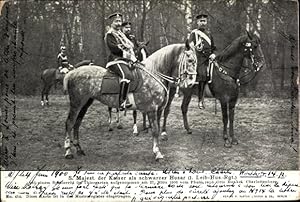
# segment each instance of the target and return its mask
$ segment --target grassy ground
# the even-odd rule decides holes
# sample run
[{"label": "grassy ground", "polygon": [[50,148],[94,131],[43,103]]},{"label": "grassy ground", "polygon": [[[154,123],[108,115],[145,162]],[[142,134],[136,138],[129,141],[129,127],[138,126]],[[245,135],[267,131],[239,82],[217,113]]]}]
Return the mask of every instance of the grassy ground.
[{"label": "grassy ground", "polygon": [[[71,160],[64,159],[64,126],[68,111],[68,98],[63,96],[51,96],[51,107],[41,107],[39,97],[18,97],[17,102],[17,123],[19,127],[15,143],[17,147],[17,154],[15,160],[17,166],[11,164],[7,169],[26,170],[34,170],[44,165],[46,170],[60,169],[73,170],[80,166],[88,170],[161,170],[166,168],[183,169],[187,167],[208,170],[215,168],[220,168],[237,170],[242,169],[255,170],[298,170],[298,154],[294,149],[298,150],[298,135],[294,143],[290,144],[292,118],[298,123],[296,115],[291,117],[291,105],[289,99],[251,98],[241,98],[237,104],[235,118],[235,133],[240,143],[229,149],[224,147],[224,142],[222,138],[222,118],[219,104],[217,104],[217,111],[215,115],[215,104],[214,99],[206,98],[206,110],[198,110],[195,98],[190,104],[188,116],[190,125],[193,130],[193,134],[188,134],[184,131],[180,107],[181,97],[175,99],[171,107],[171,113],[168,120],[169,141],[160,141],[160,146],[164,159],[155,163],[152,151],[152,139],[150,133],[142,133],[138,136],[132,135],[132,127],[133,119],[129,111],[126,117],[122,117],[123,130],[116,129],[112,132],[108,132],[107,127],[108,112],[105,106],[97,102],[92,105],[83,121],[80,131],[81,145],[87,156],[76,156]],[[138,114],[140,130],[142,123],[141,113]]]}]

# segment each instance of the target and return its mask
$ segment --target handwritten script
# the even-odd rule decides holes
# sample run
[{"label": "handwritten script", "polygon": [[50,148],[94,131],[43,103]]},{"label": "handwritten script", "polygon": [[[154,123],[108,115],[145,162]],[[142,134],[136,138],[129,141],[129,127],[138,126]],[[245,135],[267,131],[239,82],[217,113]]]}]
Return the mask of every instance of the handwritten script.
[{"label": "handwritten script", "polygon": [[102,201],[123,199],[127,201],[185,201],[198,200],[245,199],[269,200],[274,199],[296,199],[298,194],[299,186],[298,182],[299,176],[299,171],[248,171],[244,170],[238,171],[198,171],[190,168],[183,171],[178,171],[171,169],[165,169],[162,171],[82,171],[79,169],[76,171],[64,171],[60,170],[52,171],[7,171],[3,172],[2,179],[3,189],[2,194],[6,199],[25,198],[35,199],[40,198],[52,199],[59,198],[69,199],[92,198]]}]

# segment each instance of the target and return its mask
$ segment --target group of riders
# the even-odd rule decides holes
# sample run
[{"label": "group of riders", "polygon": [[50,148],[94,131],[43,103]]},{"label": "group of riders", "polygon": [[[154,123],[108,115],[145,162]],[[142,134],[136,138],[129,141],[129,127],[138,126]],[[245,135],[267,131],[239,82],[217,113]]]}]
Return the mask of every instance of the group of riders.
[{"label": "group of riders", "polygon": [[[127,97],[129,85],[133,78],[131,72],[136,66],[140,64],[137,58],[137,50],[140,44],[131,32],[131,22],[123,22],[122,15],[121,13],[115,13],[107,17],[110,24],[110,27],[106,34],[104,39],[109,51],[109,53],[106,68],[115,73],[121,78],[120,82],[119,105],[120,110],[123,110],[132,106],[127,101]],[[203,110],[204,106],[203,97],[205,84],[208,82],[207,68],[210,61],[214,60],[216,56],[214,52],[216,49],[213,39],[207,28],[208,18],[208,14],[200,14],[196,16],[197,29],[195,29],[189,34],[188,41],[189,45],[196,51],[197,57],[197,80],[199,83],[199,108]],[[66,52],[66,47],[62,46],[57,58],[59,71],[63,74],[67,72],[74,67],[69,64]],[[115,62],[120,60],[124,61],[124,63],[117,63]]]}]

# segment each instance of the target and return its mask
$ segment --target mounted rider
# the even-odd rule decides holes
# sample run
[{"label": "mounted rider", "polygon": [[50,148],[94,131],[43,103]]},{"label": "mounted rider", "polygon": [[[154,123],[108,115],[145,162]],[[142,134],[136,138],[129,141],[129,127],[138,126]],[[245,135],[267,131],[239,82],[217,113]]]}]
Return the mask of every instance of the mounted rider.
[{"label": "mounted rider", "polygon": [[133,43],[134,47],[133,50],[134,48],[135,55],[137,55],[136,53],[137,49],[139,46],[139,45],[136,38],[132,33],[132,23],[130,22],[123,22],[122,25],[122,31],[129,40]]},{"label": "mounted rider", "polygon": [[65,46],[61,46],[60,50],[61,50],[57,57],[57,61],[58,67],[59,72],[64,74],[68,72],[72,69],[73,69],[73,66],[69,64],[68,59],[66,53],[66,48]]},{"label": "mounted rider", "polygon": [[189,42],[191,46],[195,48],[197,55],[198,62],[197,63],[197,80],[199,83],[199,90],[198,94],[199,102],[199,108],[202,109],[204,108],[204,89],[208,79],[207,74],[207,69],[210,60],[212,61],[214,60],[216,56],[214,52],[216,49],[213,38],[208,29],[207,30],[208,16],[207,14],[200,14],[196,16],[197,28],[192,31],[189,37]]},{"label": "mounted rider", "polygon": [[134,45],[134,52],[136,57],[139,61],[143,61],[146,58],[148,54],[146,50],[146,47],[147,43],[142,42],[138,42],[138,41],[135,36],[135,35],[132,34],[132,23],[127,21],[122,23],[122,31],[125,35]]},{"label": "mounted rider", "polygon": [[[126,36],[121,30],[122,24],[122,14],[118,13],[114,13],[108,17],[111,23],[110,29],[106,34],[104,39],[108,48],[110,53],[108,57],[108,62],[106,66],[107,68],[115,73],[121,77],[120,85],[119,102],[119,106],[121,111],[132,106],[132,104],[126,103],[127,99],[127,95],[129,90],[129,85],[133,77],[129,68],[135,68],[133,63],[137,61],[134,51],[134,44]],[[119,62],[120,60],[126,61],[120,64]]]}]

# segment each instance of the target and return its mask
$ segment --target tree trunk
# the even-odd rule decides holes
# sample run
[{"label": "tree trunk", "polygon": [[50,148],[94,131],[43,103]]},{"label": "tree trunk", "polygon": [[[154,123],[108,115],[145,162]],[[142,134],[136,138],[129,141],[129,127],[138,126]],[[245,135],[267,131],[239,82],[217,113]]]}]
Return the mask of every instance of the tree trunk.
[{"label": "tree trunk", "polygon": [[140,40],[143,41],[144,41],[144,36],[145,24],[147,12],[146,9],[147,9],[146,6],[146,1],[144,0],[142,2],[142,18],[140,28]]}]

